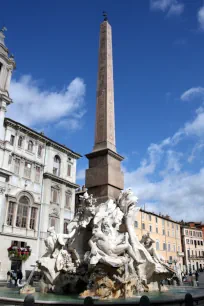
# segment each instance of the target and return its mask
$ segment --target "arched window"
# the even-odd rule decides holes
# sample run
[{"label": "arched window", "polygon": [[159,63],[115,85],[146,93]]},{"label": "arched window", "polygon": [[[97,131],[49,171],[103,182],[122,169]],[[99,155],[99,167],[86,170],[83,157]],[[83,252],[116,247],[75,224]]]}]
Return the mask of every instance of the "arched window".
[{"label": "arched window", "polygon": [[18,205],[16,221],[16,225],[17,227],[26,228],[28,215],[28,211],[30,202],[28,197],[24,196],[22,196],[19,201]]},{"label": "arched window", "polygon": [[28,143],[28,151],[32,152],[33,150],[33,142],[30,140]]},{"label": "arched window", "polygon": [[63,232],[64,234],[68,234],[68,230],[67,227],[69,223],[68,220],[64,220],[64,225]]},{"label": "arched window", "polygon": [[23,137],[21,136],[19,136],[18,141],[18,147],[22,147],[23,139]]},{"label": "arched window", "polygon": [[42,155],[42,146],[40,144],[38,147],[38,157],[41,157]]},{"label": "arched window", "polygon": [[72,195],[71,191],[67,191],[65,194],[65,208],[69,209],[70,211],[71,209]]},{"label": "arched window", "polygon": [[59,156],[57,154],[54,158],[53,173],[54,175],[59,176],[60,174],[60,167],[61,161]]}]

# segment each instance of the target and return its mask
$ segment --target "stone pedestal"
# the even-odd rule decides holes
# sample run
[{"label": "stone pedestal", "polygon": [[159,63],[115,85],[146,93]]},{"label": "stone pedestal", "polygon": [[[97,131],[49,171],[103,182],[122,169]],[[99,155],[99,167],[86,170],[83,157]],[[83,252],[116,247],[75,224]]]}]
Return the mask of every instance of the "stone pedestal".
[{"label": "stone pedestal", "polygon": [[113,199],[117,198],[121,190],[124,189],[124,176],[121,170],[120,164],[123,159],[123,157],[113,151],[109,149],[103,149],[105,150],[96,151],[86,155],[89,161],[89,169],[86,170],[86,179],[85,183],[87,188],[88,188],[89,194],[93,194],[93,196],[97,198],[98,203],[104,202],[108,199]]}]

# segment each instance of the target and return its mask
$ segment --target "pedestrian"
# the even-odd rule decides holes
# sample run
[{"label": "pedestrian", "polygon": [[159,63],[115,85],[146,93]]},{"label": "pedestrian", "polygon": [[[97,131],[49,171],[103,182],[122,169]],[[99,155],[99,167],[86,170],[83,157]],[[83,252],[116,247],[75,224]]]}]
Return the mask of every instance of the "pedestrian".
[{"label": "pedestrian", "polygon": [[7,273],[7,283],[10,283],[11,281],[11,272],[9,270]]},{"label": "pedestrian", "polygon": [[17,275],[16,271],[13,271],[12,276],[13,281],[15,285],[16,287],[17,285]]},{"label": "pedestrian", "polygon": [[198,281],[199,275],[198,271],[195,272],[196,281]]},{"label": "pedestrian", "polygon": [[22,271],[19,269],[17,272],[17,284],[19,279],[19,281],[20,285],[23,277]]}]

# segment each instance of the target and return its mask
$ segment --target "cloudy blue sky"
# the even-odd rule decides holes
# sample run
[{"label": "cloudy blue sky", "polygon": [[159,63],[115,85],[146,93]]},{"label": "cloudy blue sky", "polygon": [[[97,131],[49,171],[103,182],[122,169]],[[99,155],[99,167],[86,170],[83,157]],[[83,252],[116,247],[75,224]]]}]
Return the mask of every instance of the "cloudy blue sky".
[{"label": "cloudy blue sky", "polygon": [[[13,76],[10,93],[15,103],[10,106],[7,115],[39,131],[44,130],[45,134],[83,155],[90,152],[93,146],[96,97],[96,83],[99,31],[102,10],[108,10],[109,19],[113,32],[115,99],[117,151],[126,157],[123,163],[126,187],[131,186],[139,198],[139,202],[142,207],[146,204],[146,209],[171,215],[175,219],[204,220],[204,47],[204,4],[202,0],[111,0],[42,1],[38,0],[30,2],[23,0],[21,1],[4,1],[1,5],[1,9],[4,13],[0,19],[0,23],[7,26],[6,43],[10,50],[15,56],[17,68]],[[84,183],[84,170],[88,165],[85,157],[78,162],[77,176],[79,185]]]}]

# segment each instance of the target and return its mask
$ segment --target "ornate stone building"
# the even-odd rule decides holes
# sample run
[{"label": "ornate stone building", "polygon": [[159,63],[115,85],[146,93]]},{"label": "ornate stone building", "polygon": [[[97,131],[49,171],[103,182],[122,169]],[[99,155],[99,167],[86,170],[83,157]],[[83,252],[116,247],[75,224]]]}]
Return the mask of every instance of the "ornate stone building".
[{"label": "ornate stone building", "polygon": [[54,226],[57,232],[66,232],[66,226],[68,221],[73,217],[75,207],[75,189],[79,187],[76,183],[76,164],[79,154],[39,133],[17,122],[5,117],[6,110],[12,101],[9,95],[9,85],[13,69],[15,69],[15,63],[14,59],[10,54],[4,43],[4,30],[0,30],[0,35],[0,243],[1,247],[0,262],[0,279],[6,279],[7,270],[21,268],[25,276],[25,270],[31,270],[34,263],[44,253],[44,245],[43,241],[47,234],[47,227]]},{"label": "ornate stone building", "polygon": [[188,272],[198,270],[201,268],[204,269],[204,241],[202,228],[202,224],[194,222],[190,222],[188,223],[183,223],[182,225],[181,232],[182,242],[184,253],[184,264]]},{"label": "ornate stone building", "polygon": [[151,237],[155,242],[154,246],[158,252],[166,262],[174,266],[177,261],[183,271],[183,258],[184,254],[182,250],[181,238],[180,227],[180,223],[173,220],[168,216],[165,216],[157,214],[141,209],[138,213],[136,219],[135,224],[135,228],[136,234],[139,240],[143,237],[141,236],[149,232]]}]

